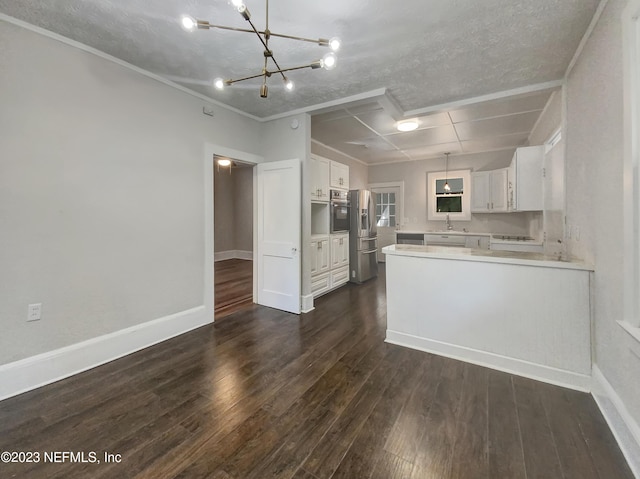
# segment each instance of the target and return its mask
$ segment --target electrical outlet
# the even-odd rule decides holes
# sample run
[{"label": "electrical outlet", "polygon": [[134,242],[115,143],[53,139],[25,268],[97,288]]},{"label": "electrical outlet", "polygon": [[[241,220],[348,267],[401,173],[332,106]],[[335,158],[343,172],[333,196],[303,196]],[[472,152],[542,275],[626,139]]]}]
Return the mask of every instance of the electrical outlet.
[{"label": "electrical outlet", "polygon": [[28,307],[28,312],[27,321],[36,321],[41,319],[42,303],[37,303],[33,304],[29,304]]}]

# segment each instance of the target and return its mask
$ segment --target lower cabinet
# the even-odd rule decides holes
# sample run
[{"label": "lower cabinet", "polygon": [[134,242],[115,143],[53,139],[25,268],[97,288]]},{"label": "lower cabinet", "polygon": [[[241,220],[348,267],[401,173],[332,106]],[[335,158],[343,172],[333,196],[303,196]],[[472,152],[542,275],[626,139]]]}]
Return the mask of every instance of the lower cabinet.
[{"label": "lower cabinet", "polygon": [[349,278],[349,234],[340,234],[327,237],[322,237],[314,238],[311,243],[311,292],[315,298],[348,282]]}]

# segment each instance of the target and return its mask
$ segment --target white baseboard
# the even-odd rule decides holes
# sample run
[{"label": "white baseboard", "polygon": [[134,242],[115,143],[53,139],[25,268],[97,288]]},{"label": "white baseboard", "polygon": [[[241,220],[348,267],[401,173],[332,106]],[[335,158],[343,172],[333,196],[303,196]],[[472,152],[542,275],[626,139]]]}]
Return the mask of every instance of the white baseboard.
[{"label": "white baseboard", "polygon": [[592,389],[592,394],[628,463],[636,478],[640,478],[640,427],[631,415],[611,384],[607,380],[597,366],[593,364],[592,373],[593,382]]},{"label": "white baseboard", "polygon": [[0,366],[0,400],[26,392],[93,368],[197,328],[213,322],[213,315],[208,315],[204,306],[194,308],[84,341],[59,349],[6,364]]},{"label": "white baseboard", "polygon": [[584,392],[590,392],[591,382],[591,376],[547,366],[483,351],[423,338],[387,329],[386,334],[386,342],[419,350],[467,362],[536,380]]},{"label": "white baseboard", "polygon": [[214,262],[222,261],[232,259],[253,260],[253,251],[235,250],[227,250],[229,251],[217,252],[214,255]]},{"label": "white baseboard", "polygon": [[301,311],[302,313],[306,313],[310,312],[315,309],[314,308],[314,298],[312,293],[311,295],[307,295],[301,296]]}]

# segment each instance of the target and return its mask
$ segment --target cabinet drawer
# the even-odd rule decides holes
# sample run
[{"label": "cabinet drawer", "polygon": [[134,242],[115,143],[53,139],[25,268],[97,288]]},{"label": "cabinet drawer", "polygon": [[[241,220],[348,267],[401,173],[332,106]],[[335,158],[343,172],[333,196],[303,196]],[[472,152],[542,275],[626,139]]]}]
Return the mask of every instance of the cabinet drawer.
[{"label": "cabinet drawer", "polygon": [[330,288],[331,283],[331,279],[332,273],[324,273],[316,276],[312,276],[311,281],[311,291],[314,296],[322,293],[326,291]]},{"label": "cabinet drawer", "polygon": [[340,268],[331,271],[331,286],[334,287],[341,284],[348,282],[349,278],[349,266],[344,267]]},{"label": "cabinet drawer", "polygon": [[459,235],[451,235],[429,234],[425,234],[425,241],[427,245],[437,245],[456,246],[465,247],[466,241],[465,236]]}]

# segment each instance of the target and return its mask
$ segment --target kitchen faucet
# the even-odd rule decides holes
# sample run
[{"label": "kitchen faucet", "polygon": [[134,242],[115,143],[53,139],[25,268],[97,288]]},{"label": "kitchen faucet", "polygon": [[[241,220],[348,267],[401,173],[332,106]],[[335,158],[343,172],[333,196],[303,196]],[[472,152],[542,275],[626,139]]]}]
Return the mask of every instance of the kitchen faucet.
[{"label": "kitchen faucet", "polygon": [[446,217],[447,230],[453,230],[453,226],[450,220],[449,212],[448,214],[447,212]]}]

